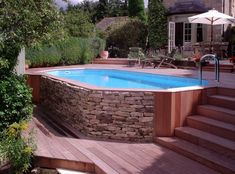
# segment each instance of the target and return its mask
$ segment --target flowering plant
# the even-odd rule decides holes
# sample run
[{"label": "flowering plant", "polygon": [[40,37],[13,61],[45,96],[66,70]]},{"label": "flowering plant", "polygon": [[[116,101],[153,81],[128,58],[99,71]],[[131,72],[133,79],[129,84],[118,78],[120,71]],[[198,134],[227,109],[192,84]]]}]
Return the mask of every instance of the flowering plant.
[{"label": "flowering plant", "polygon": [[230,58],[229,57],[229,61],[232,63],[235,63],[235,56],[234,56]]}]

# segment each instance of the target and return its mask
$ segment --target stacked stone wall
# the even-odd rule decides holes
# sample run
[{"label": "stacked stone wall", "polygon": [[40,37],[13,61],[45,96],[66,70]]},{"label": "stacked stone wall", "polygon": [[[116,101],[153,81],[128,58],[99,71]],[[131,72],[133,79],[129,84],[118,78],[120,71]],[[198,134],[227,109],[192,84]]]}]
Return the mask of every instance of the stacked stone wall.
[{"label": "stacked stone wall", "polygon": [[44,109],[52,114],[56,115],[69,124],[87,136],[105,139],[123,140],[132,141],[152,141],[153,135],[154,100],[154,92],[126,91],[94,90],[72,85],[61,81],[50,78],[45,76],[41,78],[41,104]]}]

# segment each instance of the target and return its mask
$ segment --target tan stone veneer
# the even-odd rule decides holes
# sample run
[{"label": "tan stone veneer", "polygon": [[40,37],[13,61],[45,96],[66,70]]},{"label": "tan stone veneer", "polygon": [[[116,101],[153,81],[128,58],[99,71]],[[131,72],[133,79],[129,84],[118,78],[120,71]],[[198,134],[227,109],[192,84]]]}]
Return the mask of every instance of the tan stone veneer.
[{"label": "tan stone veneer", "polygon": [[95,90],[69,84],[69,83],[43,76],[41,79],[41,106],[53,114],[55,114],[63,120],[87,136],[105,139],[109,139],[133,141],[152,141],[153,135],[154,100],[154,96],[153,92],[127,91]]}]

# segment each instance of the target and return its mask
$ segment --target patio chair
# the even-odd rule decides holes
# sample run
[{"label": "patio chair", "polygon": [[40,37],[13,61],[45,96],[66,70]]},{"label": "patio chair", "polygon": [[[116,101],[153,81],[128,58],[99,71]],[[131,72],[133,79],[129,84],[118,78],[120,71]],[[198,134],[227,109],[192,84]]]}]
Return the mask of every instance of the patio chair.
[{"label": "patio chair", "polygon": [[128,61],[128,66],[135,66],[133,65],[138,64],[140,65],[142,58],[143,60],[145,56],[143,52],[142,53],[142,48],[138,47],[131,47],[129,48]]},{"label": "patio chair", "polygon": [[150,52],[149,50],[141,61],[142,68],[143,68],[148,65],[149,65],[151,66],[155,64],[153,63],[157,61],[161,59],[159,59],[159,54],[160,53],[156,52],[156,50],[150,50]]},{"label": "patio chair", "polygon": [[156,67],[159,68],[163,66],[165,66],[177,69],[177,65],[176,67],[173,63],[175,60],[174,56],[176,55],[176,49],[174,49],[176,48],[172,49],[171,53],[170,53],[167,55],[159,55],[159,60],[155,60],[155,62],[153,62],[154,66],[155,69]]}]

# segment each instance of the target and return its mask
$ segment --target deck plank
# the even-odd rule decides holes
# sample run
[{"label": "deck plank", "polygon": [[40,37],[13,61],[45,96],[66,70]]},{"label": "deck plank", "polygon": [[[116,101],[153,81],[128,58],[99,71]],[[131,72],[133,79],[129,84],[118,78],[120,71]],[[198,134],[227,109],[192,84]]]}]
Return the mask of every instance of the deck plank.
[{"label": "deck plank", "polygon": [[75,147],[70,143],[69,144],[69,140],[67,137],[66,141],[64,137],[57,137],[58,143],[62,144],[65,148],[66,146],[70,153],[72,153],[75,157],[76,155],[76,159],[82,161],[86,163],[92,163],[92,161],[77,148]]},{"label": "deck plank", "polygon": [[[155,157],[153,156],[161,156],[161,162],[162,160],[164,164],[165,163],[170,167],[165,168],[168,172],[173,171],[176,173],[174,174],[181,174],[182,172],[182,168],[184,168],[184,173],[187,174],[191,174],[193,169],[194,171],[195,169],[194,173],[202,174],[206,174],[214,171],[211,169],[209,169],[205,166],[200,164],[199,165],[194,162],[194,161],[183,156],[178,154],[178,153],[171,151],[168,150],[163,147],[153,144],[149,144],[149,148],[144,147],[146,146],[140,145],[149,156]],[[183,166],[187,163],[187,167]]]},{"label": "deck plank", "polygon": [[[118,172],[111,167],[102,160],[104,159],[102,159],[91,152],[85,148],[81,142],[82,141],[78,141],[75,139],[69,139],[69,141],[71,144],[77,148],[78,148],[89,158],[96,164],[96,173],[100,174],[100,173],[104,174],[102,173],[118,174],[120,172]],[[68,138],[65,139],[68,140]]]},{"label": "deck plank", "polygon": [[139,173],[140,171],[139,169],[132,165],[128,162],[118,156],[114,153],[108,150],[101,145],[97,142],[88,140],[84,140],[83,142],[82,140],[82,144],[87,147],[88,150],[100,157],[108,164],[112,166],[113,168],[117,170],[121,173]]}]

